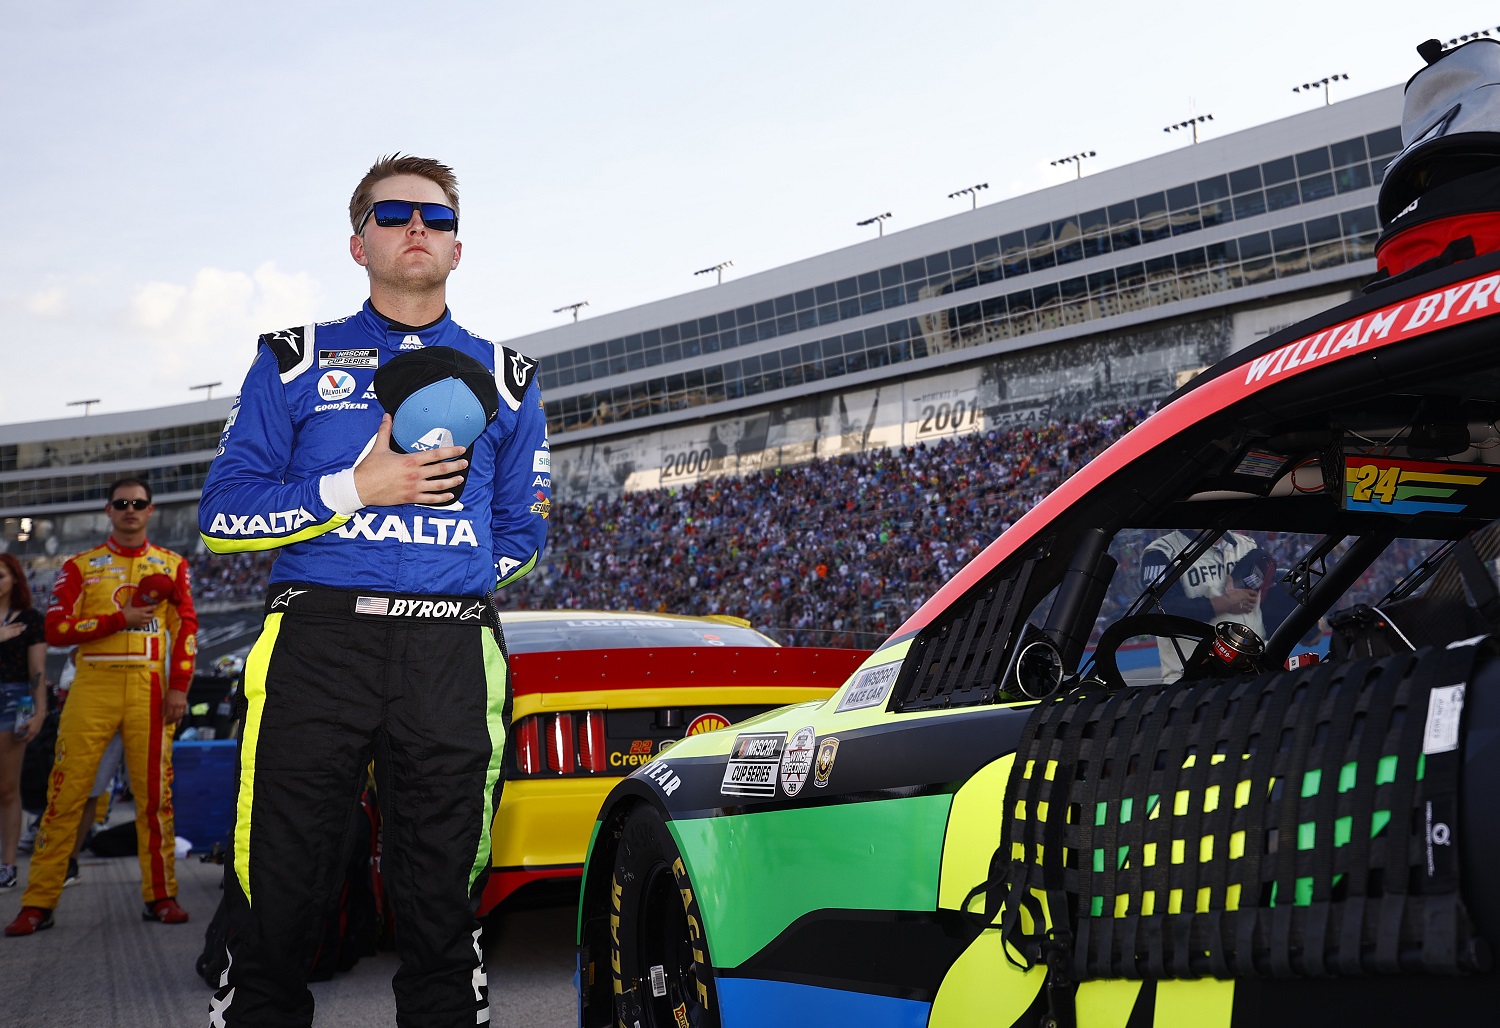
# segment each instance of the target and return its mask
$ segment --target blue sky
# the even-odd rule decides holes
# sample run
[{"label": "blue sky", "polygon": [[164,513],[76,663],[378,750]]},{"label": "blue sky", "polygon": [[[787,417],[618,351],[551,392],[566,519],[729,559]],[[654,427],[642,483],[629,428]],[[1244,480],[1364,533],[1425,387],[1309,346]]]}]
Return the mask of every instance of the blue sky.
[{"label": "blue sky", "polygon": [[365,278],[348,257],[346,208],[354,183],[378,155],[398,149],[448,160],[461,176],[465,260],[450,282],[450,304],[463,325],[498,339],[563,323],[552,308],[586,299],[585,317],[708,286],[693,270],[732,259],[731,275],[752,273],[865,239],[855,221],[889,209],[888,233],[962,211],[947,192],[985,181],[984,203],[1045,187],[1073,175],[1050,160],[1093,148],[1092,172],[1189,144],[1162,126],[1210,112],[1205,138],[1290,115],[1322,100],[1292,93],[1293,84],[1342,71],[1335,100],[1402,82],[1419,67],[1416,43],[1497,26],[1494,6],[1476,2],[1327,4],[1288,0],[1236,3],[797,2],[486,3],[282,2],[231,5],[161,0],[0,5],[7,56],[0,68],[0,196],[8,197],[9,244],[0,256],[0,299],[7,311],[0,423],[70,416],[67,400],[100,397],[95,413],[192,401],[189,385],[221,379],[232,392],[249,363],[258,332],[348,314],[365,298]]}]

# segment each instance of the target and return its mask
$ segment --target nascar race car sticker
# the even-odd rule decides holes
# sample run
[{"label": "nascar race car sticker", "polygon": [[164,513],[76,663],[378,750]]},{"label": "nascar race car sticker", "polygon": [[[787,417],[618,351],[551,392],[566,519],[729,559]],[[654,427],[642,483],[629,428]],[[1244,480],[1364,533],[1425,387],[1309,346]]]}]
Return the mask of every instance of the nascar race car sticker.
[{"label": "nascar race car sticker", "polygon": [[815,764],[814,785],[819,788],[827,787],[839,746],[839,739],[835,737],[828,737],[823,740],[818,749]]},{"label": "nascar race car sticker", "polygon": [[897,675],[901,664],[900,660],[864,669],[858,673],[836,708],[836,713],[876,706],[884,702],[889,690]]},{"label": "nascar race car sticker", "polygon": [[816,741],[816,731],[812,726],[801,728],[791,736],[784,750],[780,764],[780,780],[782,789],[787,797],[794,797],[801,791],[811,769]]},{"label": "nascar race car sticker", "polygon": [[693,719],[686,728],[684,737],[700,734],[728,727],[729,721],[722,715],[712,712],[706,712]]},{"label": "nascar race car sticker", "polygon": [[1344,506],[1346,510],[1394,514],[1413,514],[1425,512],[1460,513],[1471,504],[1482,489],[1496,479],[1495,470],[1489,466],[1386,458],[1356,454],[1345,456]]},{"label": "nascar race car sticker", "polygon": [[734,741],[721,784],[721,793],[728,795],[763,797],[774,797],[777,792],[777,777],[788,733],[775,733],[751,733],[738,735]]}]

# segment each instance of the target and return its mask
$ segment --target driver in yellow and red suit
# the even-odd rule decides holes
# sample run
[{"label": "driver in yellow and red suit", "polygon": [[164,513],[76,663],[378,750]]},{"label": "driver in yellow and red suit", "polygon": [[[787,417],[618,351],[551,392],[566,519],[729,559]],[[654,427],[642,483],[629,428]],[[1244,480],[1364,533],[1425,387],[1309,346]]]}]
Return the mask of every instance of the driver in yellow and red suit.
[{"label": "driver in yellow and red suit", "polygon": [[[58,902],[82,809],[87,800],[101,756],[116,731],[120,731],[137,810],[138,851],[147,918],[174,924],[188,917],[176,903],[175,838],[171,797],[171,747],[176,722],[182,717],[193,672],[197,623],[185,557],[146,541],[142,531],[139,545],[125,546],[113,534],[104,544],[71,558],[60,571],[46,618],[46,638],[54,646],[78,646],[77,674],[61,716],[54,767],[49,782],[48,803],[36,840],[23,906],[50,911]],[[137,487],[116,490],[115,496],[147,494]]]}]

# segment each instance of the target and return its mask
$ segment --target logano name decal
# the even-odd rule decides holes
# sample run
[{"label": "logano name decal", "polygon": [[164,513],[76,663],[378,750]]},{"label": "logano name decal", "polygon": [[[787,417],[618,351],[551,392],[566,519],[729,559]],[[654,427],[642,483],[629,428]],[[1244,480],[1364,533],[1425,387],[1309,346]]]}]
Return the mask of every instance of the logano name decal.
[{"label": "logano name decal", "polygon": [[1289,344],[1253,360],[1245,368],[1245,386],[1273,380],[1290,372],[1340,357],[1344,353],[1376,343],[1394,342],[1467,321],[1491,313],[1492,308],[1500,305],[1496,292],[1500,279],[1499,273],[1428,293],[1339,324]]}]

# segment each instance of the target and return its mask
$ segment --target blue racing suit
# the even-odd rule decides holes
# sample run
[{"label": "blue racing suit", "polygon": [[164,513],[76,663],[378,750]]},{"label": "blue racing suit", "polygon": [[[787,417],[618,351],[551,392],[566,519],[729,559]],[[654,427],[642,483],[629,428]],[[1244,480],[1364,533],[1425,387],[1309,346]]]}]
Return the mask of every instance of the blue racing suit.
[{"label": "blue racing suit", "polygon": [[[475,336],[445,316],[428,327],[416,329],[390,324],[367,303],[359,314],[337,321],[264,334],[236,405],[230,414],[200,501],[200,528],[208,548],[217,554],[284,547],[274,565],[270,581],[304,582],[337,588],[480,596],[525,575],[542,551],[550,509],[551,481],[546,425],[533,359]],[[405,350],[438,345],[451,346],[496,371],[502,406],[475,446],[461,501],[448,509],[413,505],[363,509],[353,485],[353,468],[372,444],[383,413],[372,388],[376,368]]]},{"label": "blue racing suit", "polygon": [[[304,984],[323,920],[339,890],[356,802],[370,760],[375,760],[384,845],[381,869],[395,917],[402,966],[393,980],[399,1024],[413,1028],[454,1028],[488,1021],[488,997],[476,911],[491,862],[489,830],[499,799],[510,707],[508,670],[498,618],[487,594],[531,571],[542,551],[550,509],[550,457],[534,359],[471,335],[447,317],[421,329],[392,324],[368,304],[351,318],[263,335],[199,501],[201,534],[215,553],[282,548],[271,574],[264,629],[247,660],[243,681],[245,704],[231,866],[225,878],[226,964],[209,1020],[215,1027],[304,1028],[312,1023],[313,997]],[[372,387],[375,371],[405,350],[444,345],[475,358],[497,375],[498,414],[475,442],[460,501],[444,506],[363,507],[352,471],[374,442],[383,411]]]}]

